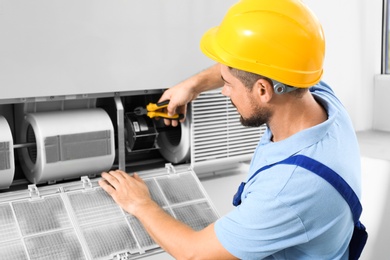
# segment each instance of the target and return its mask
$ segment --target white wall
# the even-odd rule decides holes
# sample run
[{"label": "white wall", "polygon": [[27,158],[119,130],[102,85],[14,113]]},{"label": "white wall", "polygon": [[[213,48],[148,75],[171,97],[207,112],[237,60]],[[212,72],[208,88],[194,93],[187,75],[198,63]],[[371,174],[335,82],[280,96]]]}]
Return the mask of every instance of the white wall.
[{"label": "white wall", "polygon": [[[197,72],[212,62],[199,51],[199,40],[204,31],[213,26],[218,24],[227,10],[236,0],[191,1],[173,0],[160,1],[156,0],[133,1],[71,0],[66,2],[45,0],[0,0],[0,30],[2,37],[0,44],[0,88],[9,90],[2,93],[2,98],[109,92],[137,89],[166,88]],[[326,1],[310,0],[303,0],[312,8],[322,22],[325,33],[327,46],[325,65],[324,78],[334,89],[349,111],[356,130],[364,130],[372,127],[374,79],[374,75],[380,73],[382,0],[330,0]]]},{"label": "white wall", "polygon": [[362,255],[362,260],[367,260],[376,259],[380,260],[389,258],[390,252],[389,246],[390,236],[390,226],[388,222],[390,218],[390,202],[388,199],[389,195],[390,177],[390,162],[386,160],[375,159],[362,156],[362,180],[364,184],[363,187],[362,197],[363,211],[361,219],[362,223],[366,226],[369,236],[367,243]]},{"label": "white wall", "polygon": [[218,24],[228,8],[236,0],[198,0],[194,1],[172,0],[144,0],[140,1],[130,0],[111,1],[101,0],[71,0],[63,1],[41,0],[0,0],[0,87],[3,91],[0,99],[98,93],[167,88],[203,69],[213,62],[202,54],[199,47],[200,38],[207,29]]},{"label": "white wall", "polygon": [[372,128],[373,119],[374,89],[374,75],[379,74],[381,66],[381,37],[382,15],[382,0],[330,0],[326,1],[308,0],[303,0],[317,15],[323,26],[325,34],[327,47],[323,79],[332,86],[336,93],[343,102],[351,117],[355,128],[358,131]]},{"label": "white wall", "polygon": [[375,77],[374,108],[373,115],[374,113],[373,125],[373,129],[383,131],[390,133],[390,120],[388,120],[388,114],[390,110],[390,104],[389,100],[390,94],[390,74],[384,74],[382,75],[378,75]]}]

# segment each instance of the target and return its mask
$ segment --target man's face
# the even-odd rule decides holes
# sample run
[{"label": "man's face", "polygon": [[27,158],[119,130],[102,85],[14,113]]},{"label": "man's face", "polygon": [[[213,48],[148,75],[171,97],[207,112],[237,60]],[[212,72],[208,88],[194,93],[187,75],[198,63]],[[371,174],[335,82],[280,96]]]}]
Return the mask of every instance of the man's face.
[{"label": "man's face", "polygon": [[225,83],[222,90],[222,94],[230,98],[233,105],[237,110],[240,115],[240,121],[243,126],[253,127],[257,127],[269,122],[271,115],[270,109],[265,107],[261,105],[255,95],[257,92],[254,87],[251,91],[237,78],[232,75],[228,67],[224,65],[221,65],[221,74],[222,78]]}]

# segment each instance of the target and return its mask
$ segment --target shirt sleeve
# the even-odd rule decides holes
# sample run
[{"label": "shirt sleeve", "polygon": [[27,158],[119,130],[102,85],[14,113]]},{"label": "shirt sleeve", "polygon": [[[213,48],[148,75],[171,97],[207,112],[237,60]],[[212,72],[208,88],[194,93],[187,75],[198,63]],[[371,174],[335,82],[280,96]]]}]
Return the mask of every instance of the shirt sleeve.
[{"label": "shirt sleeve", "polygon": [[215,231],[218,238],[222,245],[233,255],[241,259],[262,259],[274,253],[297,244],[303,243],[308,241],[305,229],[299,216],[289,207],[274,197],[267,196],[257,193],[250,193],[241,204],[231,212],[218,220],[215,225]]}]

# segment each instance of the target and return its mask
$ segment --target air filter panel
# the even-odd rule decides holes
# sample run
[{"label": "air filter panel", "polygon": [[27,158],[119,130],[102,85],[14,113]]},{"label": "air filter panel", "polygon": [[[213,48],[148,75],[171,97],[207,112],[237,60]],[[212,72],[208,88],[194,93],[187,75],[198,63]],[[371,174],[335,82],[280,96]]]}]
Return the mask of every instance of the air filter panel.
[{"label": "air filter panel", "polygon": [[[6,198],[0,198],[0,227],[2,231],[0,235],[0,259],[100,259],[127,259],[142,258],[162,251],[135,217],[123,211],[113,200],[98,184],[98,179],[90,180],[83,176],[81,181],[40,187],[29,185],[29,192],[19,190]],[[149,189],[152,197],[167,213],[196,230],[203,229],[218,218],[218,215],[194,172],[186,164],[175,168],[171,166],[166,169],[158,169],[146,172],[139,172]]]}]

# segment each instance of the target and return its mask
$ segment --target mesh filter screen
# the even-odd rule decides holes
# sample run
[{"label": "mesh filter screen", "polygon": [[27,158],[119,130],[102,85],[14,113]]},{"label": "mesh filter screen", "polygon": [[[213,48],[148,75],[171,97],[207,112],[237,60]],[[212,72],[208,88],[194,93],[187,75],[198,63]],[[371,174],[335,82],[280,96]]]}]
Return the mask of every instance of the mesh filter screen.
[{"label": "mesh filter screen", "polygon": [[93,259],[109,259],[113,256],[119,252],[127,252],[134,253],[137,248],[137,243],[129,228],[125,219],[119,219],[114,221],[108,221],[105,223],[101,223],[98,225],[93,224],[81,228],[84,236],[86,240]]},{"label": "mesh filter screen", "polygon": [[[152,239],[138,220],[130,214],[124,212],[103,189],[98,186],[97,182],[93,183],[91,188],[84,188],[83,182],[73,182],[68,185],[64,184],[52,185],[49,192],[39,193],[46,195],[33,199],[25,198],[25,192],[20,192],[15,201],[0,203],[0,259],[27,259],[31,260],[40,259],[127,259],[140,258],[161,251],[160,247]],[[196,175],[185,166],[174,174],[167,174],[165,170],[161,173],[153,173],[152,177],[143,176],[152,197],[169,214],[187,224],[196,230],[200,230],[216,220],[217,214],[200,185]]]},{"label": "mesh filter screen", "polygon": [[[127,214],[127,220],[131,227],[135,235],[136,239],[143,250],[148,250],[152,249],[159,248],[159,246],[150,236],[146,231],[141,223],[138,219],[131,215]],[[172,211],[168,208],[164,208],[164,209],[169,215],[173,216],[173,215]]]},{"label": "mesh filter screen", "polygon": [[134,231],[136,237],[141,247],[145,249],[149,249],[159,247],[149,235],[143,227],[139,220],[134,217],[130,216],[132,217],[128,217],[128,221]]},{"label": "mesh filter screen", "polygon": [[178,220],[179,220],[185,223],[197,231],[201,230],[206,227],[211,223],[217,220],[218,217],[208,202],[201,202],[201,203],[179,206],[172,209]]},{"label": "mesh filter screen", "polygon": [[156,203],[162,207],[166,206],[167,205],[163,195],[158,185],[154,179],[147,179],[149,180],[145,180],[145,182],[149,189],[150,194],[152,198]]},{"label": "mesh filter screen", "polygon": [[25,239],[26,246],[31,260],[45,260],[62,259],[77,260],[86,259],[83,252],[81,245],[78,240],[74,230],[69,229],[61,231],[29,237]]},{"label": "mesh filter screen", "polygon": [[[5,204],[0,206],[0,242],[15,239],[19,237],[16,221],[13,215],[11,207],[9,204]],[[4,259],[5,258],[0,258],[0,259]]]},{"label": "mesh filter screen", "polygon": [[0,243],[0,259],[11,259],[24,260],[28,260],[28,256],[27,255],[24,247],[22,243],[22,241],[18,240],[16,241],[12,241],[4,243]]},{"label": "mesh filter screen", "polygon": [[59,195],[56,195],[37,200],[31,201],[27,200],[19,202],[14,202],[13,206],[21,231],[23,235],[27,235],[34,234],[40,232],[53,230],[63,228],[71,227],[71,223],[66,210],[64,204]]},{"label": "mesh filter screen", "polygon": [[91,191],[80,191],[68,194],[71,206],[73,209],[79,224],[82,225],[91,222],[101,221],[110,218],[115,217],[122,216],[122,212],[120,208],[116,205],[111,197],[101,188],[98,188]]},{"label": "mesh filter screen", "polygon": [[173,176],[158,178],[157,181],[161,188],[169,203],[172,204],[179,203],[199,199],[206,198],[202,192],[199,188],[199,185],[192,175],[189,173],[182,174],[175,176]]}]

